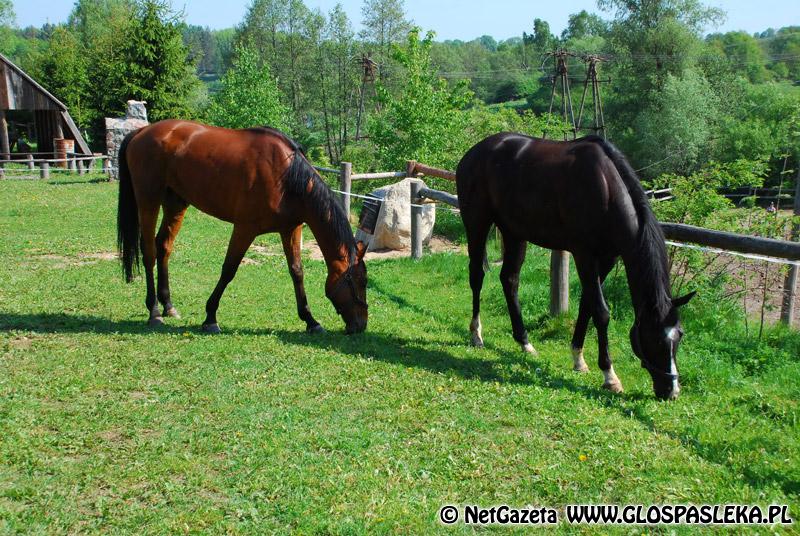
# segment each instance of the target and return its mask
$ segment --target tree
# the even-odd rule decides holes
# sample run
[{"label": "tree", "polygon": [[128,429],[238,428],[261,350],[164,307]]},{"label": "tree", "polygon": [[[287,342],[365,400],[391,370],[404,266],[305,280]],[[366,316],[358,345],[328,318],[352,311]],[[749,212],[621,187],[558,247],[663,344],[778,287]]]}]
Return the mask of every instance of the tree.
[{"label": "tree", "polygon": [[287,131],[290,122],[290,111],[283,102],[284,98],[279,90],[267,64],[259,65],[258,55],[253,46],[237,45],[232,68],[221,78],[221,90],[213,96],[205,117],[209,123],[230,128],[245,128],[265,125]]},{"label": "tree", "polygon": [[566,41],[572,39],[581,39],[592,36],[604,36],[608,31],[608,24],[596,14],[591,14],[583,10],[578,13],[569,15],[567,28],[562,33],[561,40]]},{"label": "tree", "polygon": [[78,125],[87,126],[94,114],[90,108],[89,93],[88,64],[85,51],[76,34],[64,26],[60,26],[55,29],[45,52],[39,56],[40,60],[37,67],[39,80],[48,90],[59,98],[70,110],[71,115]]},{"label": "tree", "polygon": [[183,43],[178,17],[172,14],[167,0],[140,0],[136,7],[135,23],[124,47],[125,67],[124,90],[128,97],[149,102],[149,116],[155,120],[178,117],[189,117],[192,113],[190,100],[199,86],[194,67],[188,59],[188,52]]},{"label": "tree", "polygon": [[733,71],[744,72],[749,80],[754,83],[761,83],[770,79],[770,74],[766,68],[766,55],[757,39],[745,32],[738,31],[711,35],[707,39],[710,49],[725,57]]},{"label": "tree", "polygon": [[388,169],[398,169],[409,159],[414,159],[434,165],[453,166],[460,154],[456,143],[464,129],[462,109],[473,99],[464,82],[450,87],[445,80],[436,77],[431,67],[430,53],[434,35],[431,31],[421,41],[419,28],[414,28],[408,35],[406,46],[394,48],[393,58],[403,69],[403,87],[399,95],[391,95],[383,84],[378,83],[378,95],[383,108],[380,114],[374,117],[369,126],[371,140],[375,145],[378,152],[380,163]]},{"label": "tree", "polygon": [[374,59],[379,63],[379,79],[384,80],[386,76],[386,61],[391,58],[391,46],[402,41],[411,27],[411,22],[406,19],[404,4],[404,0],[364,0],[362,7],[362,24],[364,29],[359,35],[366,43],[367,48],[374,45],[375,49]]},{"label": "tree", "polygon": [[708,158],[713,129],[719,108],[716,96],[705,78],[697,70],[687,70],[681,78],[669,74],[662,90],[657,96],[651,106],[637,118],[635,131],[639,133],[638,149],[634,154],[640,162],[660,163],[647,169],[647,174],[651,176],[660,172],[688,173],[693,171]]},{"label": "tree", "polygon": [[660,95],[668,80],[683,80],[685,72],[697,64],[698,57],[704,46],[699,36],[706,25],[718,22],[723,17],[721,10],[706,7],[697,0],[599,0],[598,5],[603,9],[614,12],[615,16],[607,37],[607,52],[614,54],[614,63],[610,65],[612,82],[612,98],[607,99],[606,116],[610,121],[614,138],[625,151],[637,150],[641,154],[652,154],[660,150],[657,146],[646,151],[641,148],[641,134],[635,127],[641,114],[646,113],[652,118],[658,115]]}]

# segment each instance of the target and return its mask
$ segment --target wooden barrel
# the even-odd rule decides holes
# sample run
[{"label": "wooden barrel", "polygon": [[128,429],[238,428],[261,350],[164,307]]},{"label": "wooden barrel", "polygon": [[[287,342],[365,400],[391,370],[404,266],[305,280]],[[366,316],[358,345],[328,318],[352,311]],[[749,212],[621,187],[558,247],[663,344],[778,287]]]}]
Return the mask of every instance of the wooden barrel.
[{"label": "wooden barrel", "polygon": [[74,139],[54,138],[53,142],[55,151],[55,158],[60,161],[56,163],[57,167],[67,168],[66,160],[69,153],[74,153]]}]

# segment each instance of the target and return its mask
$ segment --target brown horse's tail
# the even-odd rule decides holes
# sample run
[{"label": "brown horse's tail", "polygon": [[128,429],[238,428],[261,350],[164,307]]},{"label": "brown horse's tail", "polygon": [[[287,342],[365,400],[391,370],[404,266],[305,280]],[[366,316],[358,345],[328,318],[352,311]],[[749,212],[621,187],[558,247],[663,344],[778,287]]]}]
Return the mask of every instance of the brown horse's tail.
[{"label": "brown horse's tail", "polygon": [[126,150],[130,141],[138,131],[130,133],[125,137],[120,146],[118,159],[119,189],[117,223],[117,245],[125,281],[130,284],[139,268],[140,250],[140,234],[138,208],[127,161]]}]

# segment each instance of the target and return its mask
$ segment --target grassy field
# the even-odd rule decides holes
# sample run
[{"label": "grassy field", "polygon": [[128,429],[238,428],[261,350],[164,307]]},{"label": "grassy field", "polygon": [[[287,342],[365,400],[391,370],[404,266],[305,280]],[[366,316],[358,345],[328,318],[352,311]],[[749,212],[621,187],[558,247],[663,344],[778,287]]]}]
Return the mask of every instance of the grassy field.
[{"label": "grassy field", "polygon": [[[296,315],[290,278],[276,236],[263,236],[223,298],[219,313],[222,336],[199,334],[205,300],[217,279],[230,227],[190,209],[171,266],[173,298],[183,317],[156,331],[145,327],[144,281],[125,286],[114,256],[116,184],[64,177],[51,182],[4,180],[0,186],[0,533],[223,533],[428,534],[472,531],[462,525],[447,528],[437,521],[438,508],[445,503],[561,506],[571,503],[788,503],[793,516],[800,514],[800,335],[770,328],[760,342],[744,334],[740,319],[702,296],[685,309],[686,336],[679,358],[684,392],[675,403],[656,402],[649,379],[628,348],[629,310],[622,271],[607,284],[614,312],[611,335],[615,366],[627,392],[615,396],[601,390],[593,330],[587,340],[588,375],[572,373],[569,346],[571,320],[547,320],[547,255],[532,247],[523,272],[521,301],[538,357],[523,355],[512,339],[496,266],[488,275],[483,299],[485,350],[467,346],[470,303],[465,256],[456,254],[428,255],[422,261],[388,260],[369,264],[370,325],[366,334],[348,337],[322,290],[325,273],[322,262],[306,261],[307,285],[312,310],[330,333],[309,337]],[[564,531],[603,532],[607,530],[562,527]]]}]

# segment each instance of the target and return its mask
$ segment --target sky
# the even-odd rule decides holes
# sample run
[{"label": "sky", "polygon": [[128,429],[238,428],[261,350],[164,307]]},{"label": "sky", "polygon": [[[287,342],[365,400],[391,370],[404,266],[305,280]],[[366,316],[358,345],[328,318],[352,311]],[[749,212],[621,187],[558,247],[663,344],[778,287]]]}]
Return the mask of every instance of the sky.
[{"label": "sky", "polygon": [[[553,33],[560,34],[567,23],[568,15],[584,10],[599,13],[594,0],[405,0],[406,11],[416,24],[426,30],[435,30],[437,40],[455,39],[470,40],[487,34],[499,40],[521,35],[523,31],[531,32],[534,18],[540,18],[548,22]],[[727,21],[715,31],[745,30],[749,33],[759,32],[771,27],[776,28],[792,25],[800,25],[800,2],[793,0],[710,0],[706,4],[721,8],[727,12]],[[173,7],[184,11],[187,22],[216,29],[236,26],[241,21],[251,0],[172,0]],[[47,22],[56,23],[65,21],[74,4],[74,0],[13,0],[18,26],[23,27],[30,25],[39,26]],[[362,0],[304,0],[307,6],[327,12],[337,3],[341,3],[356,28],[360,28]]]}]

